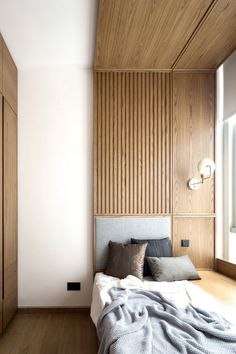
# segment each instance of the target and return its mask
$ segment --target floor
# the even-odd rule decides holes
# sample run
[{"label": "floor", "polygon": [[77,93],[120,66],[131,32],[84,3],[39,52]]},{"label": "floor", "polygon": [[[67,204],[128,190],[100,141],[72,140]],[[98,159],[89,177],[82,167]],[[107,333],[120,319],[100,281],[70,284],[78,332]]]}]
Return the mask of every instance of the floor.
[{"label": "floor", "polygon": [[95,328],[89,316],[89,311],[83,311],[72,313],[17,313],[16,317],[13,320],[0,340],[0,353],[3,354],[97,354],[97,340]]},{"label": "floor", "polygon": [[[89,316],[89,311],[83,310],[78,312],[42,313],[33,312],[25,313],[19,312],[9,326],[4,334],[0,339],[0,354],[93,354],[97,353],[97,340],[95,328]],[[230,309],[232,316],[236,316],[236,281],[226,277],[218,273],[209,271],[199,271],[202,280],[193,282],[198,285]]]},{"label": "floor", "polygon": [[229,313],[230,312],[236,319],[236,281],[221,274],[213,271],[199,271],[200,277],[201,275],[201,280],[192,282],[199,286],[208,293],[213,296],[217,300],[222,303]]}]

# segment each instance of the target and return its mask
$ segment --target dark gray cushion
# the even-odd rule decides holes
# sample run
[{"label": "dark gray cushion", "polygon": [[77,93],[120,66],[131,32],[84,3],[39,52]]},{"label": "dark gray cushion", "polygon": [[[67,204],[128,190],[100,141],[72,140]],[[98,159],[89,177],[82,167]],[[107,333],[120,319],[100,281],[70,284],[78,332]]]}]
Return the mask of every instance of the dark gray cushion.
[{"label": "dark gray cushion", "polygon": [[105,270],[105,274],[120,278],[124,278],[129,275],[133,275],[142,280],[143,278],[143,270],[144,258],[147,244],[125,244],[109,241],[109,250],[108,261],[107,266]]},{"label": "dark gray cushion", "polygon": [[172,255],[172,245],[171,241],[169,237],[165,237],[167,238],[157,239],[149,239],[145,240],[145,239],[140,240],[140,239],[131,238],[131,243],[134,244],[138,244],[147,243],[146,254],[145,252],[144,269],[144,276],[150,276],[152,275],[146,257],[171,257]]},{"label": "dark gray cushion", "polygon": [[184,255],[186,256],[174,257],[148,257],[147,260],[152,273],[153,279],[156,281],[166,281],[171,282],[169,281],[190,280],[194,280],[201,279],[198,274],[196,270],[189,257],[190,256]]}]

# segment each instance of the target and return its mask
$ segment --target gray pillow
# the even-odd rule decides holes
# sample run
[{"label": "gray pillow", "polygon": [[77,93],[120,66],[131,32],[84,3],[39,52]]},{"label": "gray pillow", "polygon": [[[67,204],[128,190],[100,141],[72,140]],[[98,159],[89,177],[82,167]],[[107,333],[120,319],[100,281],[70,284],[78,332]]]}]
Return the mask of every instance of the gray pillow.
[{"label": "gray pillow", "polygon": [[166,238],[158,239],[144,239],[140,240],[140,239],[131,238],[131,243],[134,244],[140,244],[147,243],[146,254],[145,252],[144,269],[144,276],[151,276],[151,271],[148,264],[147,259],[147,257],[171,257],[172,255],[172,245],[171,241],[169,237],[164,237]]},{"label": "gray pillow", "polygon": [[201,279],[198,274],[196,270],[189,257],[190,256],[184,255],[186,256],[174,257],[146,257],[154,280],[157,281],[164,281],[171,282],[169,281],[190,280],[194,280]]}]

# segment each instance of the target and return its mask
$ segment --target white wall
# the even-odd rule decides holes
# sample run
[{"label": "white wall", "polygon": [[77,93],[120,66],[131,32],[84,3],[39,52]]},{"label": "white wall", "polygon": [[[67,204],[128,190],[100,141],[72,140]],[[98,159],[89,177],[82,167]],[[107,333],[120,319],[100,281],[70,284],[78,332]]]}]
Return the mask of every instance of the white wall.
[{"label": "white wall", "polygon": [[[19,192],[18,208],[19,212],[18,247],[18,280],[19,306],[90,306],[92,281],[92,103],[92,69],[82,69],[75,65],[65,65],[56,67],[19,70],[18,164]],[[65,284],[69,281],[81,281],[81,292],[67,292]]]}]

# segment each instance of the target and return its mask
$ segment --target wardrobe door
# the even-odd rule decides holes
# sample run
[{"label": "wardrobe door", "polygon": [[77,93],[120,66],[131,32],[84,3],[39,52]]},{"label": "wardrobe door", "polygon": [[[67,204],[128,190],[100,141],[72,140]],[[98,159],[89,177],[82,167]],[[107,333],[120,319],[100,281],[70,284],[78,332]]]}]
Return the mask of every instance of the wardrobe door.
[{"label": "wardrobe door", "polygon": [[[0,35],[0,90],[1,94],[3,92],[2,88],[3,74],[3,40],[1,34]],[[2,99],[1,96],[0,98]]]},{"label": "wardrobe door", "polygon": [[0,335],[2,332],[2,307],[3,287],[3,281],[2,268],[3,264],[2,260],[3,252],[2,246],[3,248],[3,217],[2,219],[3,212],[2,207],[3,205],[2,200],[3,196],[2,179],[2,164],[3,160],[2,156],[2,139],[3,115],[2,117],[3,109],[3,98],[1,94],[0,95]]},{"label": "wardrobe door", "polygon": [[2,92],[4,97],[9,103],[16,114],[17,110],[17,69],[9,51],[3,39],[2,43],[3,59],[3,75]]},{"label": "wardrobe door", "polygon": [[3,296],[3,328],[5,328],[16,312],[17,304],[17,117],[6,100],[4,100],[3,119],[3,195],[3,235]]}]

